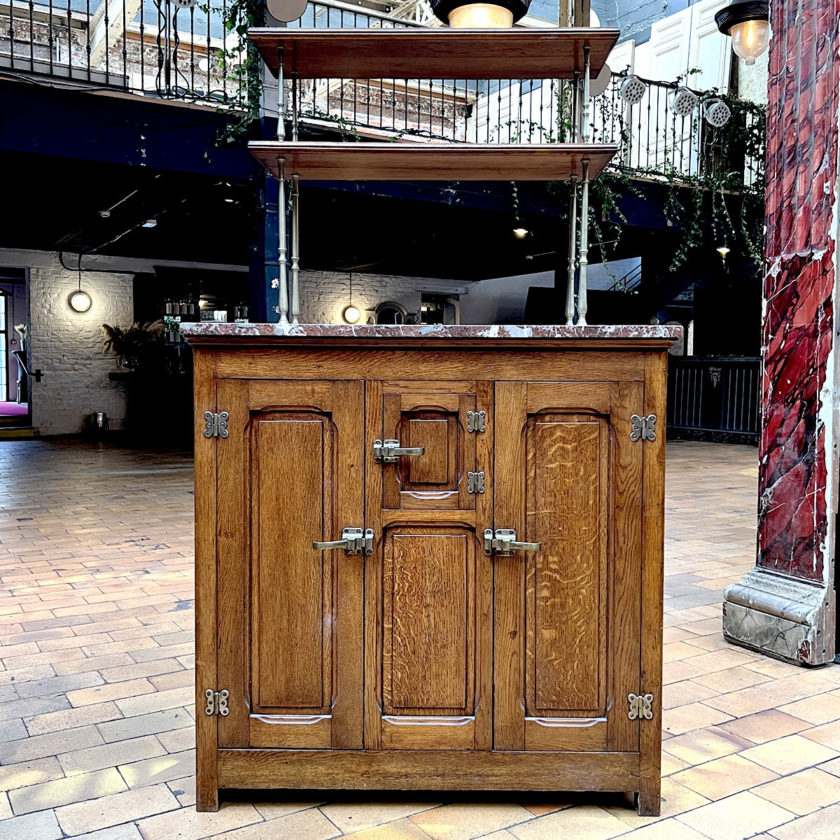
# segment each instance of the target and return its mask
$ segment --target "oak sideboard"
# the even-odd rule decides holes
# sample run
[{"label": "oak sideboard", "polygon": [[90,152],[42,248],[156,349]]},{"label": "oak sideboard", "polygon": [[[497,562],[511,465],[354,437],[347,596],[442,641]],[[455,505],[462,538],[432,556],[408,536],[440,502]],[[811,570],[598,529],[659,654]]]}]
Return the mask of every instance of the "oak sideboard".
[{"label": "oak sideboard", "polygon": [[660,771],[664,435],[667,349],[678,334],[672,327],[293,326],[207,323],[183,328],[195,351],[195,446],[197,677],[197,808],[215,810],[220,788],[623,791],[635,794],[639,814],[659,813]]}]

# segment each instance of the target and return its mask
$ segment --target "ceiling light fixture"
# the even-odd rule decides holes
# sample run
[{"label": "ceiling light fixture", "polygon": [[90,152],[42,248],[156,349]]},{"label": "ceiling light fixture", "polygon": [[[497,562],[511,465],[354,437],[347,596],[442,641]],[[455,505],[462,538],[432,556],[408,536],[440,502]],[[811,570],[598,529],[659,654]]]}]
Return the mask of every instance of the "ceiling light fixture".
[{"label": "ceiling light fixture", "polygon": [[526,238],[528,234],[528,230],[522,227],[515,227],[513,230],[513,234],[515,238],[521,240]]},{"label": "ceiling light fixture", "polygon": [[142,227],[148,229],[155,228],[157,225],[157,219],[151,218],[142,223]]},{"label": "ceiling light fixture", "polygon": [[769,20],[769,0],[736,0],[715,14],[715,21],[720,33],[731,36],[733,51],[749,65],[754,64],[756,59],[767,50],[771,34]]},{"label": "ceiling light fixture", "polygon": [[727,245],[722,245],[716,248],[716,249],[720,256],[722,260],[725,260],[731,249]]}]

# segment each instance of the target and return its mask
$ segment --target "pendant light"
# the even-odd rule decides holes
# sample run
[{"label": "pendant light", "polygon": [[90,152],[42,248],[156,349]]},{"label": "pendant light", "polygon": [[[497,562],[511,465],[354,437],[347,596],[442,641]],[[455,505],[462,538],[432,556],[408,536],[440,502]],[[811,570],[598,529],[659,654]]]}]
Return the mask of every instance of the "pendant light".
[{"label": "pendant light", "polygon": [[357,324],[361,317],[361,311],[352,303],[352,271],[349,274],[349,302],[342,312],[342,316],[345,322],[349,324]]},{"label": "pendant light", "polygon": [[736,0],[715,14],[715,21],[720,33],[731,36],[733,51],[749,65],[754,64],[756,59],[767,50],[771,34],[769,20],[769,0]]},{"label": "pendant light", "polygon": [[78,313],[84,313],[90,310],[92,304],[92,300],[89,294],[81,289],[81,253],[78,262],[78,285],[77,290],[71,293],[68,300],[69,305],[71,309]]},{"label": "pendant light", "polygon": [[508,28],[527,14],[531,0],[496,0],[496,2],[464,2],[464,0],[430,0],[433,12],[438,19],[454,28]]}]

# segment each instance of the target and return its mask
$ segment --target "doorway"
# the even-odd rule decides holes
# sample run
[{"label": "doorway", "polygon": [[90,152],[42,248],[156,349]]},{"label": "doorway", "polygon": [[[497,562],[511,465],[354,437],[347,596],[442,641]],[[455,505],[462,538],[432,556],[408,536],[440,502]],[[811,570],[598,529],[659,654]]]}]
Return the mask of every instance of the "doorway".
[{"label": "doorway", "polygon": [[31,426],[30,381],[26,372],[28,365],[28,327],[29,321],[26,273],[24,269],[0,269],[0,428]]}]

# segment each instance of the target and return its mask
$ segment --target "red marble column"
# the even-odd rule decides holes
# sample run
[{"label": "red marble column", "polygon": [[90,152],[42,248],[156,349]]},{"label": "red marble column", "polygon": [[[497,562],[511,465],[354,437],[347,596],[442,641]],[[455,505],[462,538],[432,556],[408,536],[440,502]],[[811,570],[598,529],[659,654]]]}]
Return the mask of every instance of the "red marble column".
[{"label": "red marble column", "polygon": [[838,112],[840,0],[786,0],[773,4],[767,130],[766,258],[768,268],[764,282],[763,387],[764,420],[761,439],[758,565],[816,581],[823,580],[826,565],[825,542],[827,526],[826,472],[831,462],[826,400],[834,397],[833,383],[828,380],[833,371],[836,240]]},{"label": "red marble column", "polygon": [[[840,393],[836,384],[835,287],[837,278],[838,178],[838,108],[840,104],[840,0],[771,0],[772,39],[770,44],[768,98],[766,221],[763,338],[763,422],[760,449],[758,547],[757,568],[725,594],[724,632],[731,640],[812,665],[834,656],[833,556],[837,482],[835,403]],[[774,633],[789,633],[785,642],[774,641]]]}]

